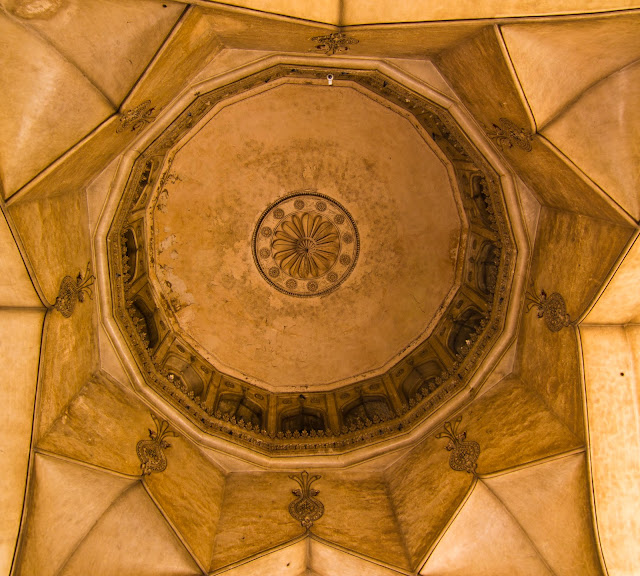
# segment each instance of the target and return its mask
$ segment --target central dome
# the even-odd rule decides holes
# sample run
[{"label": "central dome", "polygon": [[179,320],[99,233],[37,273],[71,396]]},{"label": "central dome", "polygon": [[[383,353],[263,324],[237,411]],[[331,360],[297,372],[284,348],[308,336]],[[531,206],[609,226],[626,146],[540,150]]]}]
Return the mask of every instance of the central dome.
[{"label": "central dome", "polygon": [[185,413],[206,433],[270,453],[282,450],[336,451],[406,433],[471,383],[503,331],[516,253],[499,176],[447,109],[388,76],[373,70],[344,70],[327,86],[327,68],[275,66],[205,92],[195,92],[192,100],[134,160],[108,237],[114,312],[147,385]]},{"label": "central dome", "polygon": [[452,181],[431,137],[387,103],[383,105],[354,85],[336,86],[290,82],[234,102],[220,110],[178,148],[170,167],[174,181],[165,184],[153,222],[156,252],[154,272],[165,298],[177,304],[174,327],[215,364],[236,376],[277,389],[308,389],[331,386],[372,375],[386,367],[396,356],[426,337],[454,284],[461,227]]}]

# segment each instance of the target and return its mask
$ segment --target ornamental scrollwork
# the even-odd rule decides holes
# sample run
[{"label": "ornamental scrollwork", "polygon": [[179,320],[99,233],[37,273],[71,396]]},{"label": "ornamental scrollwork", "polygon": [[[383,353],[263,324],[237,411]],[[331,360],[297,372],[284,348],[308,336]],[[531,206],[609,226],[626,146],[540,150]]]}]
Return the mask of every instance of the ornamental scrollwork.
[{"label": "ornamental scrollwork", "polygon": [[289,478],[296,481],[300,487],[292,490],[292,493],[296,496],[296,500],[290,503],[288,509],[291,516],[299,522],[308,531],[312,527],[314,522],[323,516],[324,512],[324,505],[314,497],[319,494],[319,490],[311,487],[313,483],[321,478],[319,475],[309,476],[308,472],[304,471],[296,475],[290,475]]},{"label": "ornamental scrollwork", "polygon": [[311,51],[322,53],[326,55],[334,55],[338,52],[347,52],[349,49],[349,45],[353,45],[359,43],[359,40],[348,36],[344,33],[333,33],[328,35],[317,36],[310,39],[316,44]]},{"label": "ornamental scrollwork", "polygon": [[155,109],[151,104],[151,100],[146,100],[134,108],[122,112],[119,116],[119,125],[115,132],[120,133],[130,128],[133,131],[146,126],[155,120],[153,113]]},{"label": "ornamental scrollwork", "polygon": [[546,326],[552,332],[558,332],[572,323],[569,315],[566,310],[566,304],[562,295],[556,292],[549,295],[542,289],[538,296],[533,285],[526,293],[526,311],[530,312],[532,308],[537,307],[537,314],[538,318],[543,318]]},{"label": "ornamental scrollwork", "polygon": [[510,120],[505,118],[500,118],[499,124],[492,124],[492,128],[487,131],[488,136],[492,139],[496,141],[497,145],[502,149],[507,148],[512,148],[514,145],[523,150],[529,152],[532,150],[531,142],[533,138],[531,131],[524,128],[520,128]]},{"label": "ornamental scrollwork", "polygon": [[75,279],[70,276],[65,276],[61,282],[58,295],[53,306],[53,308],[67,318],[73,314],[77,302],[84,302],[86,296],[92,297],[92,287],[95,281],[95,277],[91,272],[91,264],[89,261],[84,275],[80,272]]},{"label": "ornamental scrollwork", "polygon": [[142,475],[149,475],[153,472],[161,472],[165,470],[167,466],[167,459],[164,450],[172,446],[164,439],[171,436],[177,437],[176,433],[169,430],[169,424],[167,421],[158,419],[154,414],[150,414],[153,420],[156,428],[155,430],[149,429],[149,433],[150,439],[140,440],[136,446],[136,452],[141,464]]},{"label": "ornamental scrollwork", "polygon": [[466,441],[466,430],[458,434],[458,428],[462,418],[460,417],[452,423],[448,421],[444,423],[444,430],[436,435],[436,438],[448,438],[449,442],[445,448],[452,453],[449,460],[449,464],[452,469],[456,471],[464,471],[476,476],[476,469],[480,451],[480,447],[478,443],[474,441]]}]

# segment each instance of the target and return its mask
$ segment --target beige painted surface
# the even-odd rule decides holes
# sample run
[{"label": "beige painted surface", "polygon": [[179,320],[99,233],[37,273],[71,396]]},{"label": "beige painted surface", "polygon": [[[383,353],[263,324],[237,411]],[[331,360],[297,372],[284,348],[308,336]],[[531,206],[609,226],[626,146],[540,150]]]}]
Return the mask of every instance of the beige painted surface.
[{"label": "beige painted surface", "polygon": [[[210,569],[213,571],[240,561],[259,553],[264,553],[275,547],[286,543],[304,534],[305,530],[288,512],[288,504],[295,499],[290,491],[298,486],[294,480],[289,479],[288,473],[250,473],[230,474],[227,478],[225,487],[223,507],[218,526],[218,530],[213,545],[213,555]],[[321,483],[317,489],[322,489]]]},{"label": "beige painted surface", "polygon": [[[579,448],[582,444],[579,438],[553,413],[528,382],[513,378],[507,378],[469,406],[462,414],[461,430],[465,430],[469,439],[478,442],[482,448],[478,462],[478,472],[482,475],[535,461],[548,456]],[[439,446],[444,450],[444,440],[439,440]]]},{"label": "beige painted surface", "polygon": [[181,437],[167,439],[171,446],[166,452],[168,462],[167,469],[161,474],[152,474],[145,478],[145,483],[171,521],[184,538],[192,551],[205,567],[211,564],[212,546],[222,506],[224,486],[224,476],[213,464],[202,455],[192,443]]},{"label": "beige painted surface", "polygon": [[592,525],[592,518],[585,458],[585,454],[575,454],[482,481],[502,503],[526,532],[557,576],[569,576],[577,574],[588,576],[602,575]]},{"label": "beige painted surface", "polygon": [[340,0],[319,0],[312,2],[301,2],[298,0],[234,0],[228,1],[226,0],[218,3],[264,12],[296,18],[333,24],[338,24],[340,16]]},{"label": "beige painted surface", "polygon": [[[638,168],[640,164],[640,113],[636,104],[640,98],[640,61],[610,76],[582,95],[579,100],[548,126],[544,130],[544,134],[580,168],[601,187],[637,221],[640,217],[640,199],[638,192],[640,185],[640,176]],[[635,38],[640,37],[640,18],[634,28]],[[640,39],[637,47],[640,53]]]},{"label": "beige painted surface", "polygon": [[[110,115],[114,110],[100,92],[73,66],[35,34],[27,30],[4,14],[0,14],[0,35],[3,39],[4,47],[0,56],[0,66],[3,70],[3,89],[0,98],[0,126],[4,135],[0,143],[0,166],[4,196],[8,197]],[[58,120],[62,117],[66,118],[63,123]]]},{"label": "beige painted surface", "polygon": [[[170,170],[180,178],[167,186],[168,198],[155,213],[157,273],[168,299],[178,299],[182,307],[177,314],[180,327],[223,365],[277,387],[308,386],[333,383],[380,367],[422,335],[452,285],[459,220],[445,167],[408,121],[351,88],[286,84],[223,109],[179,151]],[[282,195],[302,189],[314,189],[340,202],[354,217],[360,236],[360,255],[351,276],[335,292],[322,297],[296,298],[276,292],[259,274],[251,251],[251,236],[261,212]]]},{"label": "beige painted surface", "polygon": [[538,16],[542,15],[611,10],[638,7],[637,1],[629,0],[541,0],[534,3],[524,0],[459,0],[455,2],[442,2],[438,0],[417,0],[399,3],[392,0],[344,0],[343,24],[355,24],[377,22],[399,22],[491,18],[522,16]]},{"label": "beige painted surface", "polygon": [[640,57],[640,38],[638,34],[640,15],[634,14],[615,18],[585,18],[581,20],[505,25],[501,28],[509,53],[539,129],[544,126],[574,100],[595,83],[634,60]]},{"label": "beige painted surface", "polygon": [[640,473],[640,420],[638,414],[638,386],[634,369],[634,356],[638,342],[637,331],[630,340],[622,326],[580,326],[583,351],[587,408],[589,416],[589,431],[592,474],[597,517],[602,549],[607,567],[610,576],[632,576],[640,570],[638,543],[640,539],[640,485],[637,480]]},{"label": "beige painted surface", "polygon": [[42,304],[35,290],[24,262],[4,215],[0,215],[0,306],[11,307],[41,307]]},{"label": "beige painted surface", "polygon": [[66,0],[52,17],[44,19],[29,19],[25,23],[34,29],[59,52],[79,69],[117,108],[163,42],[184,9],[184,5],[168,1],[138,0],[133,3],[123,0]]},{"label": "beige painted surface", "polygon": [[371,558],[405,569],[411,569],[411,564],[386,483],[380,475],[348,474],[334,474],[326,473],[313,485],[321,491],[321,500],[325,506],[325,515],[313,525],[313,533],[325,540]]},{"label": "beige painted surface", "polygon": [[125,574],[140,576],[150,576],[179,575],[192,576],[201,573],[192,559],[144,490],[141,484],[135,484],[121,495],[97,522],[73,554],[60,572],[60,576],[85,576],[89,574],[99,574],[105,576],[121,576]]},{"label": "beige painted surface", "polygon": [[21,547],[17,574],[23,576],[55,576],[98,520],[122,493],[132,485],[133,481],[53,457],[37,454],[35,460],[34,479],[28,512],[28,520]]},{"label": "beige painted surface", "polygon": [[419,573],[425,576],[512,576],[516,566],[518,576],[549,576],[553,574],[538,553],[523,530],[504,507],[480,481],[474,488],[473,492]]},{"label": "beige painted surface", "polygon": [[2,385],[0,385],[0,433],[3,439],[3,444],[0,453],[0,466],[3,488],[0,493],[0,574],[8,574],[12,561],[21,519],[29,458],[39,360],[39,354],[44,313],[38,310],[0,310],[0,340],[3,344],[0,354],[0,360],[4,374]]},{"label": "beige painted surface", "polygon": [[450,453],[446,451],[446,442],[430,437],[400,461],[387,469],[385,475],[389,484],[389,491],[399,526],[405,541],[408,554],[413,567],[417,566],[434,542],[449,519],[453,515],[472,485],[472,477],[467,474],[457,473],[450,469],[448,462]]},{"label": "beige painted surface", "polygon": [[39,448],[115,471],[132,475],[140,475],[140,463],[136,454],[136,445],[138,441],[148,438],[148,428],[154,428],[149,410],[133,394],[119,385],[114,384],[105,379],[101,379],[88,382],[38,443]]}]

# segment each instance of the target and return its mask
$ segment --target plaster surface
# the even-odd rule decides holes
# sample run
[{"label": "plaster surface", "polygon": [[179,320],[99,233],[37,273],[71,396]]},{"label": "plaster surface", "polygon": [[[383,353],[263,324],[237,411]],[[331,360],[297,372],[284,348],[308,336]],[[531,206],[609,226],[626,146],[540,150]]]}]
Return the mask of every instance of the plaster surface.
[{"label": "plaster surface", "polygon": [[[378,369],[425,333],[453,284],[461,226],[447,169],[420,132],[405,118],[350,87],[286,84],[224,108],[178,151],[170,169],[174,176],[159,197],[154,214],[156,245],[156,272],[165,295],[175,309],[179,328],[191,337],[214,362],[275,387],[308,387],[333,383]],[[351,275],[335,292],[314,298],[298,298],[277,292],[257,271],[250,244],[256,222],[267,206],[282,196],[300,190],[315,190],[340,202],[354,218],[360,235],[360,255]]]}]

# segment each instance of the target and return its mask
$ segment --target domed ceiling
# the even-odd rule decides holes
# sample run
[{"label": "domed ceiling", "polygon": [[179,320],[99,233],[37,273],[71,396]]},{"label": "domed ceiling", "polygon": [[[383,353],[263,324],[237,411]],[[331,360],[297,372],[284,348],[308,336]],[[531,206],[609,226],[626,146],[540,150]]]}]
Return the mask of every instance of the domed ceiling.
[{"label": "domed ceiling", "polygon": [[638,573],[640,445],[638,438],[638,278],[640,274],[638,181],[640,10],[630,0],[532,2],[485,0],[477,3],[241,0],[232,3],[107,0],[0,0],[3,88],[0,92],[0,328],[4,377],[0,388],[2,493],[0,497],[0,576],[203,576],[513,576],[630,576]]},{"label": "domed ceiling", "polygon": [[499,175],[444,107],[386,75],[370,70],[323,68],[286,65],[273,66],[211,91],[198,86],[194,100],[147,146],[132,166],[109,236],[114,313],[148,385],[180,408],[208,433],[249,443],[262,450],[334,450],[388,437],[420,422],[468,385],[502,331],[516,262],[516,251]]}]

